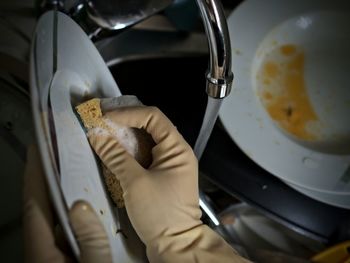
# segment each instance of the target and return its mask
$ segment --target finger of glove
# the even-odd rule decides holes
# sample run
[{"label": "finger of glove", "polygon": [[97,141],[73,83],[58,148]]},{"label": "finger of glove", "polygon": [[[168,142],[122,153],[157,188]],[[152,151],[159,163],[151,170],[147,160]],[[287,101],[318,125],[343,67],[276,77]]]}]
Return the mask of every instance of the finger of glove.
[{"label": "finger of glove", "polygon": [[116,139],[114,136],[107,134],[103,134],[94,132],[94,128],[88,132],[88,138],[91,145],[94,150],[104,164],[117,178],[121,183],[122,188],[126,187],[130,181],[134,179],[142,173],[144,169],[123,147]]},{"label": "finger of glove", "polygon": [[[136,106],[138,107],[125,107],[117,109],[111,112],[106,113],[103,117],[121,125],[135,128],[144,129],[151,135],[156,144],[156,145],[152,151],[154,163],[171,159],[175,155],[183,156],[181,153],[192,150],[190,147],[171,122],[157,107],[153,107]],[[158,159],[162,157],[162,161]]]},{"label": "finger of glove", "polygon": [[112,262],[111,250],[110,247],[108,237],[102,224],[96,213],[95,213],[93,209],[87,202],[83,201],[77,201],[72,207],[69,212],[69,218],[80,248],[80,261],[84,263],[93,263],[97,262],[106,263]]},{"label": "finger of glove", "polygon": [[24,177],[24,190],[23,194],[24,202],[24,214],[23,218],[24,232],[25,256],[26,260],[30,262],[64,262],[65,257],[57,247],[55,243],[54,229],[52,209],[51,205],[49,201],[49,196],[38,149],[33,145],[28,148],[27,161]]}]

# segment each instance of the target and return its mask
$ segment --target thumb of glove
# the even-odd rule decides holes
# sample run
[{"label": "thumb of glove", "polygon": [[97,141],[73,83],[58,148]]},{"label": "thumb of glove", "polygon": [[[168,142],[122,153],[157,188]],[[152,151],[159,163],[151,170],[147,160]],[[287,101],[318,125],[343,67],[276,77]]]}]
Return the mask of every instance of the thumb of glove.
[{"label": "thumb of glove", "polygon": [[87,202],[83,201],[77,201],[72,207],[69,212],[69,216],[72,227],[77,239],[80,249],[80,262],[87,263],[93,263],[97,262],[104,263],[111,263],[112,259],[110,247],[108,237],[101,222],[100,221],[97,215],[92,208]]}]

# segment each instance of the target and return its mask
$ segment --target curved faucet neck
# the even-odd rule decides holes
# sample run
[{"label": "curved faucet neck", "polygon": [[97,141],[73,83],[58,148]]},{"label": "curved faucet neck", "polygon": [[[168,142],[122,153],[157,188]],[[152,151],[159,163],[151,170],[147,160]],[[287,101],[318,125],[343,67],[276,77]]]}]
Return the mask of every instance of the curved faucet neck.
[{"label": "curved faucet neck", "polygon": [[196,0],[199,7],[207,36],[210,54],[210,63],[207,75],[207,86],[206,90],[209,96],[216,98],[225,98],[230,92],[233,79],[233,74],[231,70],[231,49],[229,33],[226,18],[220,2],[216,0]]}]

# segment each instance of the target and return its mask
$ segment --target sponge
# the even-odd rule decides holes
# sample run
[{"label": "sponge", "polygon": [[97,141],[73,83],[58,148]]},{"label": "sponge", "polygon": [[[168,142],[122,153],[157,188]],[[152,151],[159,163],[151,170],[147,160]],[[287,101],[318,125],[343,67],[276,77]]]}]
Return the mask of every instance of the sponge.
[{"label": "sponge", "polygon": [[[112,111],[120,107],[125,107],[129,106],[142,105],[135,96],[122,96],[114,98],[102,99],[95,98],[85,102],[77,106],[76,110],[79,115],[84,126],[88,131],[105,132],[115,137],[128,153],[132,155],[144,168],[148,168],[152,161],[152,157],[151,150],[155,144],[151,136],[146,131],[139,129],[121,126],[111,121],[103,116],[104,110]],[[123,192],[119,182],[114,174],[106,167],[102,163],[102,170],[107,189],[113,201],[119,209],[120,208],[124,207]]]}]

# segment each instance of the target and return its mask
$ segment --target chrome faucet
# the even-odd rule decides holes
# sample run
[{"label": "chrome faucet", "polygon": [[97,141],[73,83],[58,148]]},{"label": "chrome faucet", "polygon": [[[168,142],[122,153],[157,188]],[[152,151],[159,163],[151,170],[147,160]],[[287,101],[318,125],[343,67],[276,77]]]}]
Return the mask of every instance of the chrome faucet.
[{"label": "chrome faucet", "polygon": [[209,96],[219,99],[226,97],[230,93],[233,79],[233,74],[231,70],[231,49],[227,23],[221,4],[218,0],[196,0],[200,10],[206,33],[208,40],[210,55],[210,63],[206,78],[207,78],[207,84],[206,91]]}]

